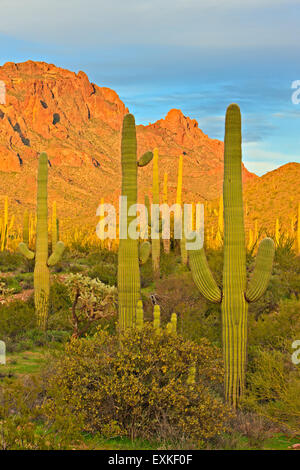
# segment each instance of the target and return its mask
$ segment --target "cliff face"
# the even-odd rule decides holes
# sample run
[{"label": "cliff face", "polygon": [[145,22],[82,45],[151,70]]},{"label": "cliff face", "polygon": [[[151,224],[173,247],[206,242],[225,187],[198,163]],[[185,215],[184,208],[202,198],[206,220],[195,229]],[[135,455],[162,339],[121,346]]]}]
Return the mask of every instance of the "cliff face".
[{"label": "cliff face", "polygon": [[6,105],[1,105],[1,131],[0,138],[1,148],[0,171],[21,171],[22,163],[26,163],[36,159],[37,154],[42,150],[46,150],[53,165],[62,165],[79,166],[83,164],[98,166],[104,158],[97,145],[97,139],[101,137],[106,138],[119,131],[123,116],[127,111],[125,106],[114,91],[106,88],[102,88],[90,83],[84,72],[75,73],[44,63],[28,62],[20,64],[8,63],[0,68],[0,80],[4,80],[6,87]]},{"label": "cliff face", "polygon": [[[120,134],[123,117],[128,110],[115,91],[92,84],[84,72],[75,73],[46,63],[29,61],[21,64],[7,63],[0,68],[0,79],[6,84],[6,103],[0,106],[0,196],[9,195],[10,205],[15,205],[20,213],[24,206],[32,209],[35,204],[35,185],[37,157],[41,151],[47,151],[51,165],[49,180],[50,201],[56,199],[63,217],[76,223],[77,219],[95,219],[95,210],[102,196],[108,201],[116,202],[120,193],[121,183]],[[223,142],[209,138],[198,126],[197,121],[184,116],[180,110],[171,109],[165,118],[146,126],[137,126],[139,154],[157,146],[160,156],[160,176],[162,181],[164,172],[168,172],[170,202],[174,202],[177,180],[178,155],[184,154],[183,177],[183,193],[185,202],[211,200],[217,198],[222,190],[223,168]],[[141,201],[152,185],[152,164],[139,173],[139,190]],[[243,177],[247,185],[260,184],[261,179],[243,168]]]}]

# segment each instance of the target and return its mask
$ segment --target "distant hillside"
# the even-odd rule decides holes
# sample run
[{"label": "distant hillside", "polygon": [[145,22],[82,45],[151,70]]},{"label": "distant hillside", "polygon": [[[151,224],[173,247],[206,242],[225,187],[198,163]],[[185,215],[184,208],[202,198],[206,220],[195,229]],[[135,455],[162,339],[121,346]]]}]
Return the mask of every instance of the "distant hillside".
[{"label": "distant hillside", "polygon": [[[29,61],[21,64],[7,63],[0,68],[0,80],[5,81],[7,92],[6,105],[0,105],[0,198],[8,194],[10,207],[19,219],[25,207],[33,211],[35,203],[37,158],[40,151],[47,151],[49,158],[49,203],[56,199],[60,219],[69,226],[96,222],[95,212],[102,195],[106,201],[116,202],[120,193],[121,183],[120,134],[123,117],[128,110],[115,91],[90,83],[84,72],[75,73],[46,63]],[[176,191],[178,156],[184,154],[183,179],[183,197],[186,202],[215,200],[222,192],[223,166],[223,142],[210,138],[199,129],[197,121],[184,116],[180,110],[171,109],[165,118],[147,126],[139,125],[137,129],[139,155],[146,150],[158,147],[160,156],[160,174],[162,182],[164,172],[168,172],[170,202],[174,202]],[[294,211],[299,197],[299,164],[290,164],[260,178],[243,168],[243,174],[249,211],[271,226],[278,211],[284,221]],[[141,202],[152,184],[152,164],[139,173],[139,195]]]}]

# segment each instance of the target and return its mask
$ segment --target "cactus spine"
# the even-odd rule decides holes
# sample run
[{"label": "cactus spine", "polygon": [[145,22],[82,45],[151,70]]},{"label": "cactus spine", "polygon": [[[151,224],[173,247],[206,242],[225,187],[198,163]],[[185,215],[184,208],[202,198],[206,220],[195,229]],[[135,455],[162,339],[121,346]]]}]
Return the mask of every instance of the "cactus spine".
[{"label": "cactus spine", "polygon": [[60,259],[64,249],[64,244],[58,241],[52,254],[48,259],[48,221],[47,192],[48,170],[48,159],[46,153],[41,153],[39,159],[38,173],[37,204],[37,220],[36,243],[36,249],[35,254],[29,250],[25,243],[20,243],[19,248],[20,252],[29,259],[35,258],[34,281],[35,308],[37,316],[38,327],[42,330],[46,330],[47,326],[50,287],[50,280],[49,267],[57,263]]},{"label": "cactus spine", "polygon": [[217,303],[221,303],[222,313],[223,352],[225,367],[224,387],[226,400],[235,407],[244,391],[245,383],[246,352],[247,344],[247,321],[248,303],[256,301],[266,290],[271,273],[274,254],[274,241],[266,237],[260,244],[257,255],[256,266],[247,289],[246,282],[246,256],[241,167],[241,123],[240,108],[234,103],[227,108],[225,127],[223,197],[224,209],[224,250],[223,289],[221,290],[216,283],[210,270],[203,249],[190,251],[190,264],[194,280],[200,291],[207,299]]},{"label": "cactus spine", "polygon": [[[155,279],[160,277],[160,237],[159,224],[159,220],[157,221],[154,217],[154,228],[153,226],[155,236],[152,240],[152,265]],[[152,187],[153,195],[153,204],[159,205],[159,185],[158,162],[158,150],[156,147],[153,152],[153,189]]]},{"label": "cactus spine", "polygon": [[[134,326],[136,321],[136,306],[139,299],[140,301],[140,280],[139,263],[138,240],[130,238],[128,231],[129,224],[135,219],[135,216],[127,216],[125,209],[121,215],[121,224],[120,231],[124,232],[125,238],[120,235],[118,254],[118,297],[119,325],[121,329],[129,328]],[[128,210],[132,205],[137,204],[137,170],[138,166],[145,166],[152,160],[153,156],[152,152],[146,152],[137,163],[137,146],[135,120],[133,114],[128,114],[124,116],[122,132],[121,149],[122,177],[122,196],[127,196],[127,204]]]}]

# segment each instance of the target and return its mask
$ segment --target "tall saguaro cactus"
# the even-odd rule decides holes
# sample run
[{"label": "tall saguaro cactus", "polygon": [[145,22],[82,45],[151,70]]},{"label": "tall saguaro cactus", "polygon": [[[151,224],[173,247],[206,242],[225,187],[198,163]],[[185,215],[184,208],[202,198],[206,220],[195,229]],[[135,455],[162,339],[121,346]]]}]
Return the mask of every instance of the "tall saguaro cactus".
[{"label": "tall saguaro cactus", "polygon": [[190,251],[190,265],[194,280],[201,293],[209,300],[216,303],[221,303],[222,310],[223,350],[225,369],[225,378],[224,383],[226,400],[235,407],[244,391],[247,345],[247,323],[248,303],[257,301],[263,294],[267,287],[271,273],[274,255],[274,242],[269,238],[262,240],[259,246],[255,269],[247,288],[246,269],[246,254],[243,207],[241,159],[241,120],[240,109],[235,103],[227,108],[225,128],[224,165],[223,200],[224,206],[224,252],[223,285],[222,289],[217,285],[209,268],[203,249]]},{"label": "tall saguaro cactus", "polygon": [[[140,299],[140,278],[139,263],[138,240],[131,238],[128,229],[130,223],[135,219],[135,215],[130,217],[124,210],[120,222],[124,224],[120,229],[125,232],[126,238],[120,237],[118,255],[118,297],[119,325],[122,330],[134,326],[136,319],[136,307],[137,303]],[[152,152],[146,152],[137,162],[137,146],[135,120],[133,114],[127,114],[124,118],[123,123],[121,147],[122,173],[122,196],[127,196],[127,206],[129,211],[131,206],[137,203],[137,168],[145,166],[154,158]]]},{"label": "tall saguaro cactus", "polygon": [[[152,262],[154,277],[159,279],[160,273],[160,235],[159,220],[154,220],[154,229],[155,233],[158,238],[152,238]],[[159,184],[158,161],[158,157],[159,157],[157,148],[155,148],[153,154],[153,186],[152,190],[153,192],[153,204],[159,205]]]},{"label": "tall saguaro cactus", "polygon": [[35,254],[29,250],[25,243],[19,243],[19,249],[24,256],[29,259],[35,258],[34,281],[35,308],[37,316],[38,327],[42,330],[46,330],[47,326],[50,286],[50,281],[49,266],[55,265],[60,259],[64,249],[64,244],[60,241],[56,243],[52,256],[48,257],[48,216],[47,193],[48,169],[48,159],[46,153],[42,153],[39,158],[37,186],[37,219],[36,242],[36,247]]},{"label": "tall saguaro cactus", "polygon": [[23,241],[28,247],[29,245],[29,215],[28,210],[25,210],[25,212],[23,218]]},{"label": "tall saguaro cactus", "polygon": [[184,212],[180,215],[180,211],[179,206],[182,206],[182,189],[183,167],[183,155],[180,155],[179,159],[178,170],[178,176],[177,187],[176,200],[177,208],[175,216],[174,214],[175,223],[179,223],[179,217],[181,216],[182,230],[182,236],[180,241],[180,245],[181,259],[183,264],[187,264],[188,262],[188,254],[186,248],[186,240],[184,230]]},{"label": "tall saguaro cactus", "polygon": [[[168,175],[165,171],[164,175],[163,192],[163,202],[164,204],[168,204]],[[169,253],[170,251],[170,238],[166,238],[168,239],[163,239],[163,245],[165,253]]]}]

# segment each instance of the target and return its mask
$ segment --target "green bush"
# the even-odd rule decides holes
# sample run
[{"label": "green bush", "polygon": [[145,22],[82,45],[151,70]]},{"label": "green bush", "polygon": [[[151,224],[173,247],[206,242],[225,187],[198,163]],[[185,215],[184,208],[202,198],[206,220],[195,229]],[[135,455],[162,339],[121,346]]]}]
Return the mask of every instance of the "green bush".
[{"label": "green bush", "polygon": [[48,408],[42,403],[45,396],[45,390],[41,382],[33,379],[26,378],[24,381],[14,381],[4,386],[0,385],[0,422],[1,429],[0,450],[68,450],[74,449],[79,440],[78,423],[81,417],[68,415],[65,409],[63,415],[56,415],[55,418],[48,419]]},{"label": "green bush", "polygon": [[20,283],[16,277],[10,276],[5,278],[4,277],[3,281],[8,289],[11,291],[11,294],[15,294],[20,292],[22,291],[22,287]]},{"label": "green bush", "polygon": [[96,252],[89,253],[86,259],[86,263],[91,266],[96,265],[102,262],[105,263],[117,266],[117,258],[118,256],[116,252],[110,251],[106,249],[103,249]]},{"label": "green bush", "polygon": [[146,263],[140,266],[141,283],[141,287],[144,288],[146,288],[152,285],[154,280],[153,275],[152,260],[150,256]]},{"label": "green bush", "polygon": [[33,289],[34,285],[33,282],[33,273],[29,272],[27,273],[21,273],[15,276],[16,281],[18,281],[21,285],[23,289]]},{"label": "green bush", "polygon": [[35,327],[35,320],[34,306],[32,302],[13,301],[5,305],[0,305],[0,338],[2,339],[8,336],[13,339],[19,335],[23,332]]},{"label": "green bush", "polygon": [[257,320],[252,316],[249,317],[249,344],[252,346],[257,346],[270,349],[276,349],[286,353],[290,351],[290,348],[293,341],[300,338],[300,300],[294,298],[280,301],[278,311],[262,314]]},{"label": "green bush", "polygon": [[2,251],[4,252],[0,252],[0,272],[5,272],[14,271],[19,268],[23,265],[23,258],[21,254],[19,253],[14,253],[7,251]]},{"label": "green bush", "polygon": [[88,276],[94,279],[96,278],[98,279],[105,284],[112,286],[118,285],[117,284],[117,265],[109,264],[105,262],[101,262],[96,265],[88,272]]},{"label": "green bush", "polygon": [[[53,374],[50,378],[47,392],[51,405],[53,416],[62,409],[67,409],[69,414],[82,417],[84,424],[84,431],[93,433],[98,432],[107,437],[127,436],[133,439],[137,437],[162,441],[172,441],[181,444],[188,442],[201,446],[209,439],[224,431],[226,419],[231,414],[214,391],[221,385],[223,373],[219,350],[213,347],[206,341],[198,345],[165,331],[155,332],[151,326],[147,325],[141,331],[133,330],[127,331],[120,336],[112,336],[100,329],[93,338],[75,339],[68,344],[63,355],[53,367]],[[188,384],[191,366],[196,366],[195,384]]]},{"label": "green bush", "polygon": [[299,366],[293,365],[291,358],[291,354],[285,354],[280,351],[274,350],[264,350],[260,348],[250,348],[249,353],[249,360],[247,376],[247,387],[246,394],[241,403],[243,408],[254,412],[269,419],[279,425],[282,431],[287,430],[299,435],[300,423],[300,403],[299,399],[300,393]]}]

